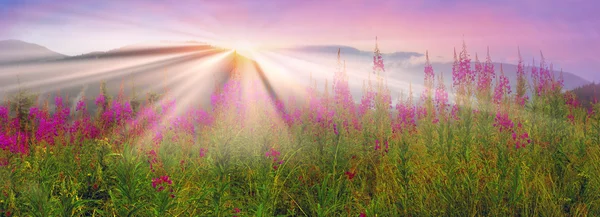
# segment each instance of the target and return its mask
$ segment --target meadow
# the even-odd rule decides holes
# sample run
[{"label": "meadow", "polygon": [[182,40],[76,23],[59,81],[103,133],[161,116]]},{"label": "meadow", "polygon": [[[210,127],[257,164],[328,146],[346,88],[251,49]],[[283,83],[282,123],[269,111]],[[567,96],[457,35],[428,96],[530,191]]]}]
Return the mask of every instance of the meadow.
[{"label": "meadow", "polygon": [[[66,96],[58,96],[52,102],[36,103],[35,96],[23,91],[5,100],[0,109],[0,216],[595,216],[600,215],[600,133],[600,104],[593,98],[590,104],[581,104],[573,93],[562,88],[562,77],[553,75],[551,66],[543,59],[528,70],[521,59],[518,64],[518,81],[511,85],[501,69],[495,69],[489,54],[485,61],[471,60],[465,48],[456,56],[452,73],[436,73],[429,63],[424,68],[424,91],[394,100],[384,78],[375,72],[365,84],[359,102],[355,101],[348,87],[348,76],[340,66],[330,86],[317,87],[312,79],[302,97],[282,97],[266,90],[259,81],[244,79],[243,72],[233,73],[230,79],[212,93],[209,106],[178,107],[177,99],[170,97],[168,89],[159,95],[135,98],[122,93],[111,97],[102,86],[100,95],[94,97],[94,112],[83,98],[72,109]],[[453,76],[452,86],[444,85],[442,76]]]}]

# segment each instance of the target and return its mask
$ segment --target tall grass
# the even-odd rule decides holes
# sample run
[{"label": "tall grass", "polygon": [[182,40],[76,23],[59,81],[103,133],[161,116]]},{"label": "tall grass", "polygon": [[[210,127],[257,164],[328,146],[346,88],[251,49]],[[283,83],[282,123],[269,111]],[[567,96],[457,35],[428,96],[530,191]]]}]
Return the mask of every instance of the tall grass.
[{"label": "tall grass", "polygon": [[[99,111],[91,114],[82,100],[73,111],[57,96],[54,110],[45,105],[14,106],[14,101],[0,108],[0,216],[339,216],[600,216],[600,151],[600,104],[580,105],[572,94],[563,90],[561,80],[553,77],[544,62],[527,74],[519,61],[517,91],[513,94],[501,68],[497,73],[489,56],[484,64],[476,60],[473,68],[465,46],[452,71],[455,100],[451,105],[440,72],[438,82],[429,61],[425,69],[425,92],[415,100],[411,93],[393,106],[389,89],[379,75],[365,87],[359,104],[352,101],[345,71],[336,72],[332,89],[321,90],[310,84],[303,99],[275,99],[266,91],[243,92],[245,85],[256,85],[237,74],[211,96],[211,108],[176,109],[177,102],[166,93],[158,100],[154,94],[144,103],[135,102],[135,106],[122,94],[111,98],[104,92],[94,100]],[[530,100],[525,93],[527,86],[532,94]],[[17,105],[26,105],[22,95]]]}]

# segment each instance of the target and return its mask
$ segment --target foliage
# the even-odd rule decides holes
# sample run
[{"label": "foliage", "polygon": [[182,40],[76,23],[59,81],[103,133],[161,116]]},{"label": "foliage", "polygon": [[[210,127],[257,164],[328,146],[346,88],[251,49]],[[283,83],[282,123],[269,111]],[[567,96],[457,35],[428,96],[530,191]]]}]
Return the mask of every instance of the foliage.
[{"label": "foliage", "polygon": [[[25,94],[17,95],[10,105],[0,107],[0,216],[336,216],[591,216],[600,215],[600,177],[593,174],[600,173],[600,104],[596,103],[590,108],[581,106],[576,95],[561,91],[561,82],[547,74],[549,70],[544,62],[529,75],[519,67],[520,80],[513,95],[508,79],[494,69],[489,55],[482,65],[476,56],[473,70],[465,45],[457,58],[453,76],[456,100],[450,101],[441,73],[436,77],[429,62],[424,70],[426,91],[415,101],[411,94],[393,104],[385,80],[378,75],[366,82],[360,103],[354,102],[349,90],[345,69],[336,73],[332,90],[318,91],[316,85],[310,85],[304,98],[275,99],[255,81],[244,80],[237,74],[211,96],[211,108],[176,108],[177,102],[166,94],[149,94],[146,102],[120,94],[115,97],[109,96],[104,86],[94,102],[100,109],[94,114],[89,114],[83,99],[72,112],[59,95],[54,101],[55,109],[34,105]],[[528,80],[533,94],[530,100],[525,94]],[[376,58],[377,63],[383,68],[382,58]]]}]

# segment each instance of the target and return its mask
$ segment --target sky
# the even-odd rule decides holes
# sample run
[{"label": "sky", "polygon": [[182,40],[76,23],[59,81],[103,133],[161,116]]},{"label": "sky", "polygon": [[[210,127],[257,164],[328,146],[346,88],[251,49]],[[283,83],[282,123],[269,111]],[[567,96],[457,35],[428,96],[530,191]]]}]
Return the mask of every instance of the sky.
[{"label": "sky", "polygon": [[590,80],[600,81],[600,3],[594,0],[380,0],[352,0],[330,1],[308,0],[283,1],[253,0],[193,1],[189,0],[171,1],[140,1],[34,0],[0,0],[0,39],[17,39],[39,44],[63,54],[76,55],[94,51],[104,51],[127,45],[151,41],[167,40],[174,41],[190,40],[230,46],[249,45],[266,48],[305,45],[345,45],[364,50],[373,50],[376,35],[382,52],[406,51],[423,53],[428,50],[434,61],[451,61],[453,48],[460,49],[464,40],[472,57],[477,53],[482,60],[488,46],[494,61],[516,63],[518,48],[529,63],[534,57],[538,63],[541,50],[546,59],[554,63],[555,69],[563,69]]}]

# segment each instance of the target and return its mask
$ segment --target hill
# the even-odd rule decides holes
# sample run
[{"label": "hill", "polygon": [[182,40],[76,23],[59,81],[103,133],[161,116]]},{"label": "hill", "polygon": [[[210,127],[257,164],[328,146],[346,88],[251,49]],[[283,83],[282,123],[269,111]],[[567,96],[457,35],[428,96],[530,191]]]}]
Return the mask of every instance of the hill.
[{"label": "hill", "polygon": [[45,47],[36,44],[28,43],[23,41],[17,40],[4,40],[0,42],[0,66],[4,65],[13,64],[22,64],[38,62],[51,61],[62,59],[68,56],[50,50]]},{"label": "hill", "polygon": [[582,106],[589,106],[592,101],[596,100],[600,100],[600,83],[591,83],[576,88],[571,91],[577,96],[577,97]]}]

